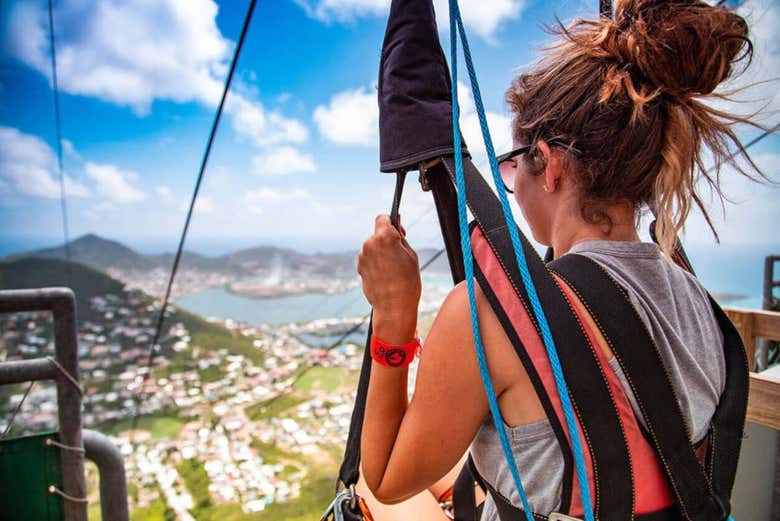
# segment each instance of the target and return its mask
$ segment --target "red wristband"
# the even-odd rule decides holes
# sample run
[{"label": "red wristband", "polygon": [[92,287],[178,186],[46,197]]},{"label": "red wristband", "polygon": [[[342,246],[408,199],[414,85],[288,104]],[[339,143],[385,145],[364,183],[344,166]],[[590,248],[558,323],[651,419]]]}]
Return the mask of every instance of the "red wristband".
[{"label": "red wristband", "polygon": [[409,365],[419,353],[421,345],[418,335],[411,341],[402,345],[395,345],[389,344],[380,340],[373,334],[370,341],[370,353],[372,358],[381,365],[388,367],[404,367]]}]

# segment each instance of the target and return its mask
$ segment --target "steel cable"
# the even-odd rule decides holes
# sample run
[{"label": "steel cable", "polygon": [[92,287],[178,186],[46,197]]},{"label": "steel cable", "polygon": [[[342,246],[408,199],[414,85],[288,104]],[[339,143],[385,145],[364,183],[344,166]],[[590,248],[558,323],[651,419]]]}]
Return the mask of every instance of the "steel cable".
[{"label": "steel cable", "polygon": [[[161,333],[169,303],[171,292],[182,254],[184,245],[198,195],[225,103],[232,81],[237,63],[256,4],[256,0],[250,0],[244,20],[240,35],[231,63],[221,98],[210,132],[189,206],[171,271],[157,322],[153,339],[149,348],[147,363],[144,377],[151,376],[151,370],[153,363],[154,355]],[[136,428],[145,394],[140,393],[136,399],[136,408],[131,427],[133,432]]]}]

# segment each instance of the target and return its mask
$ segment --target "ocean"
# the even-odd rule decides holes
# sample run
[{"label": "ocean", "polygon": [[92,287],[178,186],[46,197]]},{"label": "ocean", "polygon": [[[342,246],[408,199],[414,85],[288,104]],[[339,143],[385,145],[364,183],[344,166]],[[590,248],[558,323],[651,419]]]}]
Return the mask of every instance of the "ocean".
[{"label": "ocean", "polygon": [[[336,294],[308,294],[271,298],[256,299],[230,293],[220,286],[202,292],[177,299],[174,304],[184,309],[206,317],[229,319],[256,324],[261,323],[275,325],[293,322],[304,322],[318,319],[362,316],[370,311],[360,287]],[[727,254],[713,247],[703,248],[691,248],[688,253],[697,275],[707,289],[725,306],[760,309],[762,305],[762,292],[764,257],[771,253],[780,253],[780,249],[758,248],[733,249]],[[447,276],[432,274],[423,274],[424,287],[430,287],[440,292],[451,287],[451,279]],[[775,277],[780,279],[780,262]]]}]

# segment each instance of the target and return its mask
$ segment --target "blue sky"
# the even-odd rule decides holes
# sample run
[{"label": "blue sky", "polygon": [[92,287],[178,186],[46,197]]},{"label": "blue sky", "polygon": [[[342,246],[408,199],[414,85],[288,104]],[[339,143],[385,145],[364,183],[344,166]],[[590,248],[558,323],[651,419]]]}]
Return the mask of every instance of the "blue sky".
[{"label": "blue sky", "polygon": [[[378,172],[375,87],[388,0],[259,0],[214,148],[188,242],[193,249],[214,254],[252,245],[275,244],[310,250],[358,249],[373,227],[374,214],[388,211],[394,179]],[[177,1],[62,0],[54,2],[64,154],[71,237],[91,232],[123,242],[142,251],[169,251],[174,249],[247,2]],[[61,242],[62,235],[45,1],[2,1],[0,10],[0,253]],[[555,4],[531,0],[463,0],[461,4],[497,149],[509,147],[509,119],[502,96],[517,68],[529,63],[546,38],[539,24],[578,15],[593,16],[597,1],[566,0]],[[728,205],[725,219],[717,218],[724,245],[779,245],[780,190],[735,179],[726,172],[726,188],[737,204]],[[759,57],[742,82],[780,77],[780,45],[773,36],[780,23],[780,5],[777,1],[749,0],[740,8],[751,21]],[[440,243],[430,195],[421,192],[413,175],[408,182],[403,213],[413,245],[428,246]],[[753,149],[756,158],[770,176],[780,181],[780,138],[772,136]],[[780,108],[776,83],[754,87],[742,109],[768,104],[768,112]],[[480,141],[472,102],[461,100],[463,131],[472,148]],[[699,218],[692,219],[685,239],[705,245],[713,244]],[[779,117],[776,112],[763,121],[774,125]],[[441,32],[445,50],[448,36]]]}]

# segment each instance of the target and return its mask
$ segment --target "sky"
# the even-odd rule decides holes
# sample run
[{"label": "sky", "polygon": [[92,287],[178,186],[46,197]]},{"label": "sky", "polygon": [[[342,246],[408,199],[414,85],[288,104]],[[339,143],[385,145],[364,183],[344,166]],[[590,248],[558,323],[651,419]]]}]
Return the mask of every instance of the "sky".
[{"label": "sky", "polygon": [[[190,249],[213,255],[262,244],[293,247],[303,251],[357,250],[372,231],[375,214],[389,212],[394,176],[379,173],[376,92],[379,59],[389,0],[259,0],[213,148],[187,242]],[[90,232],[122,242],[142,252],[174,251],[248,1],[196,0],[60,0],[54,2],[54,11],[64,171],[71,239]],[[0,11],[0,254],[63,243],[46,1],[2,1]],[[502,98],[513,76],[532,61],[548,38],[541,25],[578,16],[594,17],[598,1],[562,0],[553,4],[536,0],[461,0],[461,6],[497,152],[510,148],[510,117]],[[747,0],[737,7],[750,23],[757,54],[751,69],[730,87],[761,81],[743,94],[737,109],[743,113],[763,107],[763,123],[774,126],[780,119],[777,79],[780,75],[780,0]],[[725,247],[780,245],[780,188],[750,183],[724,171],[724,185],[733,202],[725,206],[725,217],[714,204],[715,220]],[[414,174],[408,179],[401,213],[413,246],[438,246],[441,242],[431,195],[421,191]],[[461,127],[479,166],[485,159],[469,87],[461,84]],[[752,148],[754,158],[769,177],[780,182],[780,137],[774,135]],[[694,215],[686,229],[685,240],[708,248],[715,243],[700,217]],[[449,50],[445,1],[435,0],[443,48]],[[757,134],[755,130],[740,130],[745,140]]]}]

